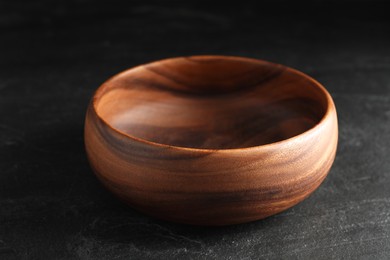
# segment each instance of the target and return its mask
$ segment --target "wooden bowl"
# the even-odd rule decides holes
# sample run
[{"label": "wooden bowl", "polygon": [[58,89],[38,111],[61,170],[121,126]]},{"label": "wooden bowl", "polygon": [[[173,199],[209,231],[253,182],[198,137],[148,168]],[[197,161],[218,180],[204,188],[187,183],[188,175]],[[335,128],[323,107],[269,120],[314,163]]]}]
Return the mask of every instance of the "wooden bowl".
[{"label": "wooden bowl", "polygon": [[338,134],[336,110],[330,94],[319,83],[303,73],[284,66],[254,59],[222,56],[196,56],[167,59],[136,67],[123,72],[106,81],[96,92],[88,108],[85,125],[85,146],[90,163],[96,175],[107,188],[121,199],[136,209],[156,217],[177,222],[201,225],[227,225],[258,220],[285,210],[305,199],[321,184],[331,167],[336,153]]}]

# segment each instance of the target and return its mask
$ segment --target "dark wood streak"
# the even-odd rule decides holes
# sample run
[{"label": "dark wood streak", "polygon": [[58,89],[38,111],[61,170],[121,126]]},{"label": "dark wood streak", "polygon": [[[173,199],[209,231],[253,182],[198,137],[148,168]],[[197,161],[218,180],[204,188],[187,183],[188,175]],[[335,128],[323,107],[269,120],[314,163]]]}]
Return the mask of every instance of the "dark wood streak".
[{"label": "dark wood streak", "polygon": [[[189,193],[180,193],[178,197],[155,202],[153,208],[147,205],[141,204],[134,198],[146,196],[150,196],[151,191],[140,191],[132,188],[132,192],[139,193],[136,197],[134,193],[129,198],[127,194],[119,192],[118,195],[124,202],[137,209],[148,214],[164,219],[174,221],[202,225],[220,225],[241,223],[267,217],[280,212],[298,203],[302,200],[310,195],[310,193],[298,193],[286,195],[286,197],[272,198],[272,194],[279,195],[283,190],[273,190],[265,193],[263,190],[235,192],[205,193],[187,194]],[[326,176],[326,173],[312,183],[312,191],[318,187]],[[99,178],[105,185],[109,189],[115,192],[116,188],[100,175]],[[286,199],[290,201],[288,206],[278,204]],[[194,221],[189,222],[188,219],[196,218],[196,222]],[[165,194],[161,192],[156,195]],[[291,198],[298,198],[292,201]],[[190,204],[190,208],[185,206]],[[216,212],[216,208],[221,212]],[[126,190],[130,189],[127,186]]]},{"label": "dark wood streak", "polygon": [[[100,136],[100,141],[104,143],[111,151],[119,156],[121,156],[123,160],[133,160],[139,163],[147,163],[150,159],[148,155],[154,154],[153,161],[158,160],[181,161],[185,161],[193,159],[202,158],[211,154],[215,151],[211,150],[201,153],[188,152],[179,155],[171,154],[163,150],[168,151],[171,147],[161,147],[161,150],[157,153],[155,153],[155,150],[144,146],[140,146],[139,149],[133,149],[131,145],[127,146],[123,144],[123,138],[118,138],[119,134],[118,133],[112,134],[113,133],[111,129],[106,127],[103,122],[96,122],[96,135]],[[96,120],[100,121],[97,117]]]},{"label": "dark wood streak", "polygon": [[[326,176],[333,162],[337,146],[337,115],[332,99],[323,87],[305,75],[283,66],[251,59],[216,56],[168,59],[147,66],[159,71],[159,75],[139,67],[107,81],[96,93],[88,109],[85,127],[85,142],[88,158],[96,175],[104,185],[126,203],[143,212],[167,220],[200,225],[228,225],[260,219],[282,211],[298,203],[310,195],[321,183]],[[233,83],[223,79],[225,61],[228,71],[236,69],[246,73],[234,73]],[[206,72],[204,80],[197,78],[192,81],[190,75],[201,75]],[[163,87],[154,87],[161,79]],[[141,78],[142,86],[133,83]],[[250,84],[257,81],[264,82],[255,86]],[[283,73],[270,73],[270,71],[283,71]],[[218,74],[213,76],[210,69]]]},{"label": "dark wood streak", "polygon": [[[253,80],[254,83],[242,85],[238,88],[236,87],[229,90],[230,91],[214,89],[215,85],[211,85],[200,90],[197,90],[196,87],[192,86],[192,82],[187,80],[183,82],[172,75],[165,75],[161,72],[157,71],[152,68],[146,67],[142,74],[154,74],[169,81],[164,83],[158,79],[153,81],[149,78],[154,76],[152,75],[137,77],[129,77],[119,84],[116,85],[105,91],[106,93],[117,88],[128,88],[129,84],[134,89],[142,89],[164,91],[176,96],[189,97],[192,99],[202,99],[214,96],[218,96],[218,98],[228,98],[232,96],[237,97],[237,95],[247,94],[254,89],[262,89],[268,85],[273,85],[268,83],[272,83],[272,80],[281,76],[285,69],[284,67],[280,66],[275,69],[262,76],[262,78]],[[260,68],[256,68],[244,73],[253,76]],[[230,80],[240,80],[229,77]],[[175,87],[172,86],[174,82]],[[268,91],[265,88],[264,91]]]},{"label": "dark wood streak", "polygon": [[[277,67],[265,73],[263,70],[260,77],[248,82],[247,84],[243,85],[239,88],[234,88],[226,90],[221,91],[221,89],[215,89],[215,85],[212,84],[204,86],[200,89],[189,80],[178,77],[178,75],[172,74],[168,70],[163,71],[159,70],[159,67],[153,66],[145,66],[145,69],[169,80],[180,85],[182,89],[175,88],[169,87],[171,86],[156,83],[150,84],[152,83],[148,81],[144,81],[140,78],[136,79],[134,83],[138,83],[146,85],[148,87],[153,87],[160,90],[168,91],[176,95],[192,96],[190,98],[198,98],[214,96],[229,95],[239,94],[241,92],[245,92],[254,88],[259,87],[265,83],[268,82],[277,77],[284,71],[283,67]],[[238,75],[233,76],[231,75],[227,75],[227,79],[234,81],[246,81],[248,76],[253,78],[253,74],[259,73],[259,68],[255,67],[250,70]]]},{"label": "dark wood streak", "polygon": [[[233,203],[240,203],[244,201],[258,202],[260,201],[268,203],[281,201],[290,197],[298,196],[306,193],[307,186],[316,184],[320,184],[333,163],[334,157],[329,157],[321,166],[325,172],[317,171],[313,174],[287,187],[283,188],[279,185],[277,185],[253,189],[248,189],[237,191],[227,191],[205,192],[190,192],[183,190],[171,190],[169,195],[174,195],[182,198],[184,203],[196,203],[196,201],[207,201],[210,203],[228,204]],[[144,190],[139,187],[129,187],[120,183],[115,182],[104,176],[99,176],[106,182],[119,191],[122,191],[126,193],[129,188],[133,191],[148,194],[154,193],[158,195],[162,195],[166,192],[163,190]]]}]

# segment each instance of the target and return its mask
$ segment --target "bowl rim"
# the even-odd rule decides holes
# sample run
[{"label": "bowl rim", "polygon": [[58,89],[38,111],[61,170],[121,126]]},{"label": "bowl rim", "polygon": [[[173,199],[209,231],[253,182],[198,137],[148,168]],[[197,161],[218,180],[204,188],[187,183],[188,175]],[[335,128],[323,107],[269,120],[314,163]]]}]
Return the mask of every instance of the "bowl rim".
[{"label": "bowl rim", "polygon": [[[94,115],[106,126],[118,134],[133,141],[156,147],[172,149],[180,151],[205,152],[209,153],[212,152],[224,152],[226,153],[240,151],[245,151],[261,149],[268,147],[273,147],[293,141],[308,135],[321,127],[324,123],[331,115],[336,113],[335,105],[331,96],[324,86],[312,77],[298,70],[285,65],[265,60],[241,56],[225,55],[192,55],[188,56],[179,56],[152,61],[128,68],[112,76],[105,81],[94,91],[91,102]],[[280,66],[311,82],[315,86],[319,89],[326,99],[326,111],[320,120],[310,128],[294,136],[278,141],[260,145],[237,148],[202,148],[178,146],[156,142],[145,139],[126,133],[116,128],[106,121],[97,111],[97,106],[98,102],[111,82],[132,71],[140,69],[144,66],[159,62],[173,60],[183,58],[213,58],[235,60],[241,60],[245,61],[266,63],[275,66]]]}]

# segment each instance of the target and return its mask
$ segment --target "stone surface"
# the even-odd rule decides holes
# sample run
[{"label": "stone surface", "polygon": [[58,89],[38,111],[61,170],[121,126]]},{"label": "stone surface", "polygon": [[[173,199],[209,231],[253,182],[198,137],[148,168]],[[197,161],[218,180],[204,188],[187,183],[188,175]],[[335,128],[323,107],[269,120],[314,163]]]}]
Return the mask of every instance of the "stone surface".
[{"label": "stone surface", "polygon": [[[47,1],[0,1],[0,20],[0,259],[184,259],[252,259],[323,259],[390,258],[390,21],[385,3],[373,1],[360,2],[346,1],[342,3],[319,1],[310,2],[308,11],[284,2],[271,5],[243,2],[216,7],[194,2],[165,3],[137,1],[127,5],[113,0],[108,6],[92,0],[55,2]],[[89,98],[100,83],[112,75],[131,66],[167,57],[193,54],[222,54],[246,56],[274,61],[302,70],[322,82],[333,96],[338,110],[340,131],[338,154],[332,170],[323,184],[311,197],[290,210],[264,220],[242,225],[219,228],[194,227],[164,222],[138,213],[119,202],[101,186],[92,173],[87,162],[83,145],[83,121]]]}]

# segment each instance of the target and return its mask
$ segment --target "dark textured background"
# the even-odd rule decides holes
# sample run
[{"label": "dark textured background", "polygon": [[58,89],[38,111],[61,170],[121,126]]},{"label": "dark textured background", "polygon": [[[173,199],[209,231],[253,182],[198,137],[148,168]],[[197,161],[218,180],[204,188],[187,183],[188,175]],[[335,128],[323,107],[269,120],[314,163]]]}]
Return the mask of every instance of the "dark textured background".
[{"label": "dark textured background", "polygon": [[[65,1],[11,1],[0,1],[0,259],[117,259],[142,258],[161,259],[206,258],[233,259],[268,258],[273,259],[390,258],[390,6],[380,2],[345,2],[313,1],[303,10],[304,3],[295,1],[270,4],[239,1],[229,5],[212,6],[207,2],[127,2]],[[206,228],[178,225],[157,220],[136,212],[120,203],[99,184],[88,166],[83,145],[83,120],[88,101],[95,88],[111,75],[134,65],[168,57],[194,54],[227,54],[266,59],[299,69],[316,78],[326,86],[334,98],[338,110],[340,131],[338,154],[330,174],[323,184],[311,197],[292,209],[264,220],[242,225],[219,228]]]}]

